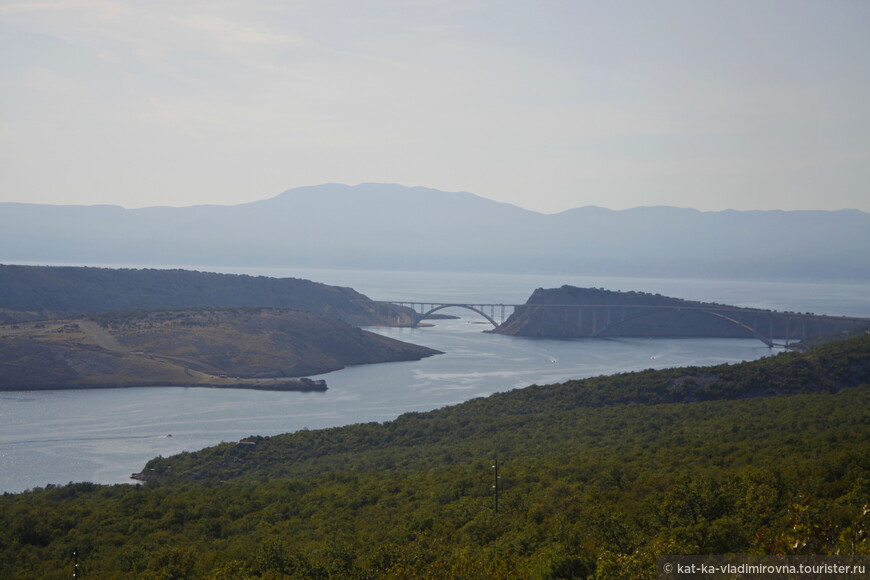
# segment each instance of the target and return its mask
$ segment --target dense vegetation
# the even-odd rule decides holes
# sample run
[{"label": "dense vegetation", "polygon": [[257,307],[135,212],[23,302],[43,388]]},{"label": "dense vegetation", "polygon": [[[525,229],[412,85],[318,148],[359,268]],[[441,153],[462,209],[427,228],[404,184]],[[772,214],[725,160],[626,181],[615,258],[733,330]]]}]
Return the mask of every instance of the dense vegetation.
[{"label": "dense vegetation", "polygon": [[[671,553],[813,553],[870,554],[870,336],[863,336],[740,365],[641,372],[521,389],[427,413],[410,413],[392,421],[248,440],[148,462],[145,485],[109,487],[83,483],[0,497],[0,577],[69,578],[76,549],[87,578],[655,578],[654,556]],[[495,507],[493,462],[499,459],[498,512]]]},{"label": "dense vegetation", "polygon": [[57,267],[0,265],[0,322],[61,318],[93,313],[145,309],[173,309],[197,307],[264,307],[303,310],[328,315],[356,325],[389,324],[409,324],[413,322],[408,309],[387,305],[369,303],[368,298],[350,288],[332,286],[303,279],[223,274],[183,270],[139,269],[119,269],[84,267]]}]

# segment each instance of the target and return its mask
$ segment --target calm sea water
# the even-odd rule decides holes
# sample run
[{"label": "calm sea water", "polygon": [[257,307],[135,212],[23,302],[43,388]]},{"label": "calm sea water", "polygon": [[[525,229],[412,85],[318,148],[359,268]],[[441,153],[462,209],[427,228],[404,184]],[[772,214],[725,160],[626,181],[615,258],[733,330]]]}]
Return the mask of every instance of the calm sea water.
[{"label": "calm sea water", "polygon": [[[388,421],[405,412],[427,410],[535,383],[542,384],[621,371],[752,360],[775,353],[754,339],[689,339],[547,340],[484,334],[483,319],[465,310],[454,310],[461,319],[437,321],[432,328],[408,329],[384,328],[371,330],[391,337],[436,348],[447,353],[420,361],[352,367],[324,375],[330,389],[324,393],[291,393],[192,388],[150,388],[0,393],[0,490],[13,492],[53,483],[76,481],[123,483],[150,458],[235,440],[254,434],[271,435],[306,428],[319,428],[371,421]],[[870,284],[802,284],[714,281],[467,274],[201,268],[205,270],[275,276],[293,276],[356,288],[373,299],[431,300],[510,303],[522,303],[535,288],[566,284],[655,292],[678,297],[765,308],[870,317]]]}]

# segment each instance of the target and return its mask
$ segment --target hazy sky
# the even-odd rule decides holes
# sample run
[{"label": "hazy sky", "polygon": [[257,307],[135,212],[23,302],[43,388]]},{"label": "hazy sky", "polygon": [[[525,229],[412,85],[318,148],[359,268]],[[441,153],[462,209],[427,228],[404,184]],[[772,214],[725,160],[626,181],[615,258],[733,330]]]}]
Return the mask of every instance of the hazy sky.
[{"label": "hazy sky", "polygon": [[618,209],[642,205],[674,205],[704,209],[870,209],[870,1],[781,1],[385,0],[207,0],[0,0],[0,201],[83,204],[108,203],[132,207],[154,205],[233,204],[271,197],[291,187],[324,183],[391,182],[473,193],[545,213],[591,204]]}]

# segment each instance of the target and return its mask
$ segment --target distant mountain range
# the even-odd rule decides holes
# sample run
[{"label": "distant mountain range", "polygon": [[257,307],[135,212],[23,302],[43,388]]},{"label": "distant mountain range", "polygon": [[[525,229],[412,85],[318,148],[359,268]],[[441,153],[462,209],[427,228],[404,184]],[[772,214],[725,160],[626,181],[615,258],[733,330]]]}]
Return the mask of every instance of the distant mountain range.
[{"label": "distant mountain range", "polygon": [[227,265],[536,273],[577,275],[856,280],[870,280],[870,214],[856,210],[826,211],[733,211],[709,212],[669,207],[643,207],[620,211],[585,206],[549,216],[467,193],[449,193],[425,188],[383,184],[342,185],[331,184],[290,189],[274,198],[233,206],[153,207],[129,210],[116,206],[59,206],[0,202],[0,262],[223,266]]}]

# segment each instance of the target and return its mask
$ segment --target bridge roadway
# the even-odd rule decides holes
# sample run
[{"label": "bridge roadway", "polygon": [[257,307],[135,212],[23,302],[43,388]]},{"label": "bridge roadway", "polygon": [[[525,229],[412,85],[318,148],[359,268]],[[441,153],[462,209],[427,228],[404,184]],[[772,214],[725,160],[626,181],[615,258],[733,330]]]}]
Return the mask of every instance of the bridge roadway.
[{"label": "bridge roadway", "polygon": [[[380,304],[389,304],[411,308],[417,316],[415,326],[436,312],[443,309],[455,307],[467,309],[477,313],[485,318],[496,328],[506,320],[506,309],[510,308],[512,313],[518,307],[525,306],[520,304],[513,304],[497,303],[487,304],[430,302],[395,301],[371,301]],[[499,322],[495,322],[498,315]],[[489,309],[489,314],[485,311]]]},{"label": "bridge roadway", "polygon": [[[505,322],[509,309],[511,314],[521,308],[563,309],[566,318],[571,317],[577,320],[577,336],[599,337],[611,329],[655,312],[665,310],[702,312],[721,319],[745,330],[768,346],[787,346],[792,339],[801,340],[824,332],[808,332],[807,321],[817,326],[820,321],[833,329],[827,332],[836,332],[848,327],[861,324],[870,325],[870,318],[821,315],[809,313],[783,312],[759,309],[712,305],[699,306],[612,304],[519,304],[497,303],[451,303],[435,301],[396,301],[370,301],[379,304],[388,304],[410,308],[415,314],[415,326],[438,311],[448,308],[463,308],[481,315],[496,328]],[[591,320],[585,324],[590,329],[584,333],[583,311],[591,314]],[[786,343],[775,343],[774,338],[784,338]],[[767,328],[762,329],[766,318]],[[751,316],[752,322],[746,321]]]}]

